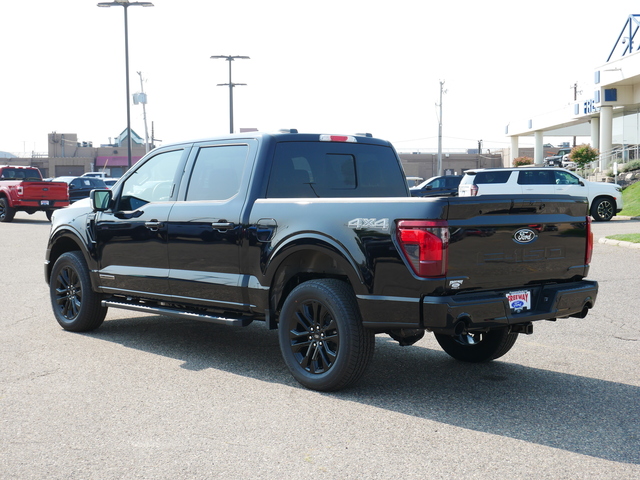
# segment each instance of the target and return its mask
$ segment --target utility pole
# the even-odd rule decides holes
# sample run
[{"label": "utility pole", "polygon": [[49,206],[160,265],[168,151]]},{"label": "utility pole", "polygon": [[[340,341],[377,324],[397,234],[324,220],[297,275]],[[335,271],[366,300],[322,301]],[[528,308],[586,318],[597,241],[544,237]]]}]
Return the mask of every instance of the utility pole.
[{"label": "utility pole", "polygon": [[[145,153],[149,153],[149,140],[147,123],[146,112],[146,108],[147,98],[144,92],[142,73],[138,70],[138,74],[140,78],[141,88],[141,95],[138,100],[142,104],[143,108],[143,116],[145,132]],[[136,103],[135,100],[135,94],[134,97],[134,103]]]},{"label": "utility pole", "polygon": [[437,157],[438,169],[438,176],[443,176],[442,153],[442,99],[443,93],[446,93],[446,90],[443,90],[444,81],[440,81],[440,101],[438,105],[439,109],[438,122],[438,153]]},{"label": "utility pole", "polygon": [[233,134],[234,132],[233,117],[233,89],[237,84],[242,86],[247,85],[242,83],[232,83],[232,70],[231,63],[236,59],[250,59],[250,57],[246,56],[216,55],[218,56],[211,56],[210,59],[226,59],[229,63],[229,82],[225,84],[217,84],[217,86],[229,86],[229,93],[230,127],[230,133]]},{"label": "utility pole", "polygon": [[160,139],[155,138],[155,135],[154,122],[152,120],[151,142],[151,144],[154,145],[156,141],[162,142],[162,140]]}]

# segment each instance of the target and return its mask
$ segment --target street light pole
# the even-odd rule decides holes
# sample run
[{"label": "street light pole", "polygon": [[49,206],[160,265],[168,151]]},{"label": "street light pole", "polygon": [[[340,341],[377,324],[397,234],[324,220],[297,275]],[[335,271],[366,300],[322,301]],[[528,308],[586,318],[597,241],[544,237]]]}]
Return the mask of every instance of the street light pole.
[{"label": "street light pole", "polygon": [[439,107],[438,124],[438,147],[437,164],[438,176],[443,176],[442,153],[442,99],[443,93],[446,93],[446,90],[443,90],[444,81],[440,81],[440,102],[437,106]]},{"label": "street light pole", "polygon": [[132,162],[131,132],[130,119],[130,101],[129,72],[128,43],[128,18],[127,11],[129,6],[154,7],[153,3],[149,2],[131,2],[127,0],[118,0],[110,2],[101,2],[96,5],[100,7],[122,6],[124,10],[125,51],[125,63],[126,85],[126,92],[127,106],[126,110],[127,114],[127,152],[128,150],[127,163],[128,169],[131,168]]},{"label": "street light pole", "polygon": [[233,89],[237,84],[242,86],[247,85],[242,83],[232,83],[232,71],[231,62],[237,59],[251,59],[247,56],[230,56],[218,55],[216,56],[212,56],[209,58],[216,59],[226,59],[229,63],[229,82],[225,84],[217,84],[217,86],[229,86],[230,124],[230,133],[234,133],[233,114]]}]

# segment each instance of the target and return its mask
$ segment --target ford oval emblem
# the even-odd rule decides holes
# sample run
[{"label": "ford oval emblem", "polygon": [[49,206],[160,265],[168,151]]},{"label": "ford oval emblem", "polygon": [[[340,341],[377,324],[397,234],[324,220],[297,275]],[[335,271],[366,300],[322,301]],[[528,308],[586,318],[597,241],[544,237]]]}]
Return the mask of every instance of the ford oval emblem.
[{"label": "ford oval emblem", "polygon": [[527,244],[532,242],[536,240],[538,236],[536,232],[529,228],[523,228],[516,231],[513,236],[514,241],[519,244]]}]

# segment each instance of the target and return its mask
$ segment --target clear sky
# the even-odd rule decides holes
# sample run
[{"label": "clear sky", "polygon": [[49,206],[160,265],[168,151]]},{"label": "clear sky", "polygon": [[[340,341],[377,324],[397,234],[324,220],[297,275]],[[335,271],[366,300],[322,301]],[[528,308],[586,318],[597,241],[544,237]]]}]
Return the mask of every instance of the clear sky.
[{"label": "clear sky", "polygon": [[[131,94],[140,91],[140,70],[148,97],[147,120],[160,144],[227,133],[229,129],[228,88],[215,85],[228,82],[228,62],[209,58],[213,55],[245,55],[252,58],[233,62],[233,83],[247,83],[234,89],[234,127],[252,127],[267,131],[293,127],[302,132],[335,133],[369,132],[393,142],[397,149],[437,149],[439,82],[444,80],[443,115],[443,148],[475,148],[481,138],[486,149],[510,146],[504,130],[509,121],[559,109],[573,100],[573,83],[586,95],[592,94],[594,67],[604,64],[629,14],[640,13],[638,1],[592,2],[565,0],[526,2],[499,0],[438,2],[427,0],[327,0],[323,1],[283,0],[153,0],[154,8],[129,7],[129,57]],[[0,152],[47,152],[47,133],[77,133],[80,141],[107,143],[126,128],[124,37],[123,7],[97,8],[97,0],[2,0],[0,6]],[[131,105],[132,129],[144,137],[142,106]]]}]

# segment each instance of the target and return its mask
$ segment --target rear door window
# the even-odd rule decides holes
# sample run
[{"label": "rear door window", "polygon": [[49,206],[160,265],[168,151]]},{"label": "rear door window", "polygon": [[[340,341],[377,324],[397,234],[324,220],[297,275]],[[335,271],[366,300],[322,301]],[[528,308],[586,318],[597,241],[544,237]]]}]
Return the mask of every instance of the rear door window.
[{"label": "rear door window", "polygon": [[200,149],[191,176],[188,188],[186,201],[212,200],[227,200],[238,193],[249,149],[249,145],[227,145],[204,147]]},{"label": "rear door window", "polygon": [[518,180],[518,184],[523,185],[552,185],[556,184],[553,170],[524,170],[519,173]]}]

